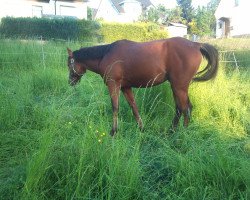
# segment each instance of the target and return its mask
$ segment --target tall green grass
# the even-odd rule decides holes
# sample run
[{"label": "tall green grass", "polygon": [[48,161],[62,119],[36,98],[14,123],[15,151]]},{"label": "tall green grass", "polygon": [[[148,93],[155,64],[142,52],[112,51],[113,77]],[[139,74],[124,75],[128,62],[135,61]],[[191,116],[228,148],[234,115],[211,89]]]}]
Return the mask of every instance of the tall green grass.
[{"label": "tall green grass", "polygon": [[190,126],[186,129],[181,126],[173,136],[166,135],[174,113],[174,107],[171,90],[168,83],[152,88],[134,90],[136,98],[145,126],[144,132],[140,132],[136,124],[131,111],[123,96],[121,98],[119,117],[119,130],[115,138],[111,138],[108,134],[111,127],[112,113],[109,95],[101,77],[89,71],[76,88],[69,87],[67,82],[66,51],[67,46],[76,49],[85,44],[32,41],[11,41],[1,40],[0,45],[0,156],[0,199],[135,199],[250,199],[250,121],[250,115],[249,70],[230,70],[229,74],[221,64],[218,76],[214,81],[203,83],[192,83],[190,87],[190,98],[194,106],[192,120]]}]

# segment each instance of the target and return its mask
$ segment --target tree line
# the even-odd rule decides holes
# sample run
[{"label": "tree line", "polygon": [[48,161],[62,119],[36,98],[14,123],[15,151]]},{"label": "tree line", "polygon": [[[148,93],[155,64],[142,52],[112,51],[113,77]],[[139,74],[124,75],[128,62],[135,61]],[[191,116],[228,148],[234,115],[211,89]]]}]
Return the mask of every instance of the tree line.
[{"label": "tree line", "polygon": [[221,0],[212,0],[205,6],[200,6],[197,8],[192,7],[192,0],[176,0],[177,6],[172,9],[168,9],[162,5],[160,5],[154,8],[150,8],[149,10],[143,12],[141,16],[140,21],[147,21],[166,25],[171,22],[184,24],[188,26],[188,30],[189,34],[194,34],[200,36],[215,36],[216,20],[214,14],[218,5]]}]

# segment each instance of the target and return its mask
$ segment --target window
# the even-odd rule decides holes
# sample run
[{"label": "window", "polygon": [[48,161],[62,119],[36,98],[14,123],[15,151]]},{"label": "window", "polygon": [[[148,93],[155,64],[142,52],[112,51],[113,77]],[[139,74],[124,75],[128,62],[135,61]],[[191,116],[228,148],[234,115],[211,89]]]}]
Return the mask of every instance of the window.
[{"label": "window", "polygon": [[221,21],[219,21],[218,25],[219,29],[222,29],[223,27],[223,22]]},{"label": "window", "polygon": [[32,16],[35,17],[42,17],[43,13],[43,7],[41,6],[37,6],[33,5],[32,8]]}]

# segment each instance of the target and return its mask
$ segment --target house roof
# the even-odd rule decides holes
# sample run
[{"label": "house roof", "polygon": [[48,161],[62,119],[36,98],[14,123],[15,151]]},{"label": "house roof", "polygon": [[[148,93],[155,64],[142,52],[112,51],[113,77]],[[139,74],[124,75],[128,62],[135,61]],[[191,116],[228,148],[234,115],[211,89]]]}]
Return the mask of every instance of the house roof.
[{"label": "house roof", "polygon": [[29,0],[27,1],[31,1],[44,2],[49,3],[50,0]]},{"label": "house roof", "polygon": [[[127,1],[135,1],[141,3],[142,7],[142,9],[145,9],[150,6],[153,5],[151,1],[149,0],[108,0],[114,7],[118,13],[124,13],[124,8],[123,10],[122,4]],[[99,11],[99,7],[97,8],[92,8],[92,13],[94,18],[96,18],[96,16]]]},{"label": "house roof", "polygon": [[[87,0],[83,1],[85,0],[59,0],[57,1],[70,2],[84,2]],[[44,2],[48,3],[51,1],[49,0],[29,0],[27,1],[31,1]]]},{"label": "house roof", "polygon": [[169,25],[170,26],[180,27],[187,28],[187,26],[183,24],[180,23],[176,23],[170,22]]},{"label": "house roof", "polygon": [[[122,3],[126,1],[127,0],[111,0],[111,1],[118,11],[119,13],[123,13],[124,11],[121,5]],[[134,1],[140,2],[143,8],[147,8],[148,6],[152,5],[151,1],[149,0],[136,0]]]}]

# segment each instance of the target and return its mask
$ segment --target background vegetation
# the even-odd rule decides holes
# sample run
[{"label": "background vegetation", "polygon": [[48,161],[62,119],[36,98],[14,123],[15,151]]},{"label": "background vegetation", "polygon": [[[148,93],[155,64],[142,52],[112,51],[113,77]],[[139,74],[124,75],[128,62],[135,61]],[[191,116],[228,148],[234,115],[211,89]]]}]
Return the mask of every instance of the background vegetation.
[{"label": "background vegetation", "polygon": [[143,13],[141,17],[141,21],[152,22],[157,23],[161,25],[166,25],[171,22],[180,23],[184,24],[188,26],[188,33],[192,35],[192,34],[200,36],[206,36],[206,37],[210,36],[210,37],[215,35],[216,21],[214,14],[218,5],[221,0],[210,0],[206,6],[200,6],[197,8],[192,7],[192,0],[177,0],[177,6],[172,9],[168,9],[162,5],[155,8],[153,7]]},{"label": "background vegetation", "polygon": [[[146,128],[143,133],[139,131],[129,107],[122,96],[119,114],[119,131],[115,139],[108,136],[112,120],[110,99],[106,88],[101,78],[92,72],[88,72],[77,87],[72,88],[67,84],[66,46],[76,49],[87,44],[71,42],[48,42],[20,40],[0,40],[0,189],[0,199],[125,199],[249,199],[250,195],[250,125],[249,121],[250,115],[249,68],[228,71],[226,66],[220,64],[220,70],[217,78],[213,81],[202,83],[192,83],[190,90],[190,97],[194,107],[192,122],[187,129],[180,126],[177,132],[172,136],[168,136],[167,131],[174,113],[174,108],[171,90],[168,83],[149,89],[135,89],[136,99]],[[246,61],[250,55],[245,55]]]}]

